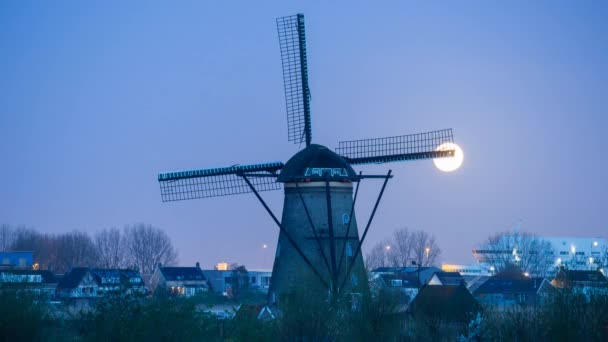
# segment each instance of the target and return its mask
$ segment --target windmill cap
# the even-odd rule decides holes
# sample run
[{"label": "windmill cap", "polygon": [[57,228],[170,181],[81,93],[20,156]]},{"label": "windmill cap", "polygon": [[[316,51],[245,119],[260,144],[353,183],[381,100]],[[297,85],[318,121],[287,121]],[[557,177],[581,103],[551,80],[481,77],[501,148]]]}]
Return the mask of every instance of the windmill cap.
[{"label": "windmill cap", "polygon": [[333,181],[357,181],[357,175],[346,159],[340,156],[326,147],[318,144],[312,144],[294,155],[284,166],[277,180],[279,182],[316,181],[322,181],[326,180]]}]

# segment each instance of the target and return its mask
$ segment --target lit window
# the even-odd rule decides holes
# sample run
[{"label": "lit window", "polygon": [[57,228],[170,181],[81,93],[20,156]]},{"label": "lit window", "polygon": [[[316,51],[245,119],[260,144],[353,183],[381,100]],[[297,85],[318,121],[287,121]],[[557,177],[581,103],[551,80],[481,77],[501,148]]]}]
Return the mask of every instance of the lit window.
[{"label": "lit window", "polygon": [[402,280],[400,279],[395,279],[391,280],[391,286],[396,287],[401,287],[402,285]]}]

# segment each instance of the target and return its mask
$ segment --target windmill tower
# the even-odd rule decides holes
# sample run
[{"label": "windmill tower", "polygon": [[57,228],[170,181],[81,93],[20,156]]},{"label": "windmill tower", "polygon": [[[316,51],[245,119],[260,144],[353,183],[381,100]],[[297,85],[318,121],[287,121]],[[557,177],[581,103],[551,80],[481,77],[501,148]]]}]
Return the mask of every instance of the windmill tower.
[{"label": "windmill tower", "polygon": [[[310,105],[304,15],[298,14],[277,19],[287,110],[288,140],[297,144],[305,143],[306,147],[290,158],[286,163],[276,162],[164,173],[158,175],[163,201],[174,201],[239,194],[252,192],[272,218],[280,230],[269,293],[269,302],[276,302],[282,296],[294,292],[302,284],[334,299],[344,294],[363,291],[368,287],[361,252],[361,248],[387,183],[392,176],[390,169],[386,175],[365,175],[354,171],[352,165],[450,157],[454,155],[454,149],[437,148],[453,141],[452,130],[448,129],[410,135],[340,142],[335,152],[321,145],[312,144]],[[361,180],[374,178],[384,180],[371,214],[360,237],[354,209]],[[284,201],[282,217],[280,222],[259,193],[263,191],[276,190],[284,189]]]}]

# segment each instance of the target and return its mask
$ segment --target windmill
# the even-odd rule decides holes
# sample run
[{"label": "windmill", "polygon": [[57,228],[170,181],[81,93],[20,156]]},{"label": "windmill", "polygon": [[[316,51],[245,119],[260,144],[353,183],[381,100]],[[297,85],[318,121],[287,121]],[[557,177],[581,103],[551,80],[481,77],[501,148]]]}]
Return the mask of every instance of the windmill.
[{"label": "windmill", "polygon": [[[306,146],[285,163],[273,162],[164,173],[158,175],[162,201],[175,201],[249,193],[253,193],[280,229],[269,292],[269,302],[276,302],[282,296],[293,292],[301,284],[313,279],[314,287],[329,294],[334,299],[343,294],[363,291],[367,285],[361,250],[377,208],[388,181],[392,177],[390,169],[386,175],[366,175],[354,172],[353,165],[373,164],[454,156],[454,149],[439,148],[453,142],[452,129],[447,129],[417,134],[340,142],[335,152],[324,146],[312,143],[311,117],[304,15],[298,14],[277,19],[287,112],[288,141]],[[374,178],[383,180],[382,186],[360,239],[354,211],[361,180]],[[259,192],[284,189],[284,203],[282,217],[280,221],[265,202]]]}]

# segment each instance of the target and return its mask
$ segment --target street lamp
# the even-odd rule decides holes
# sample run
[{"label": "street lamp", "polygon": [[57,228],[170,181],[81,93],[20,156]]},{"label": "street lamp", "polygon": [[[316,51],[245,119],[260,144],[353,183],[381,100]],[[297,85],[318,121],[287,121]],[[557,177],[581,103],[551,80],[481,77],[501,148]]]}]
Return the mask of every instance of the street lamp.
[{"label": "street lamp", "polygon": [[388,245],[384,248],[388,251],[392,248],[390,247],[392,246]]},{"label": "street lamp", "polygon": [[428,247],[426,247],[425,250],[427,262],[427,266],[429,263],[429,258],[430,248]]},{"label": "street lamp", "polygon": [[268,245],[264,243],[262,246],[262,250],[263,258],[264,267],[267,267],[267,255],[266,251],[268,247]]}]

